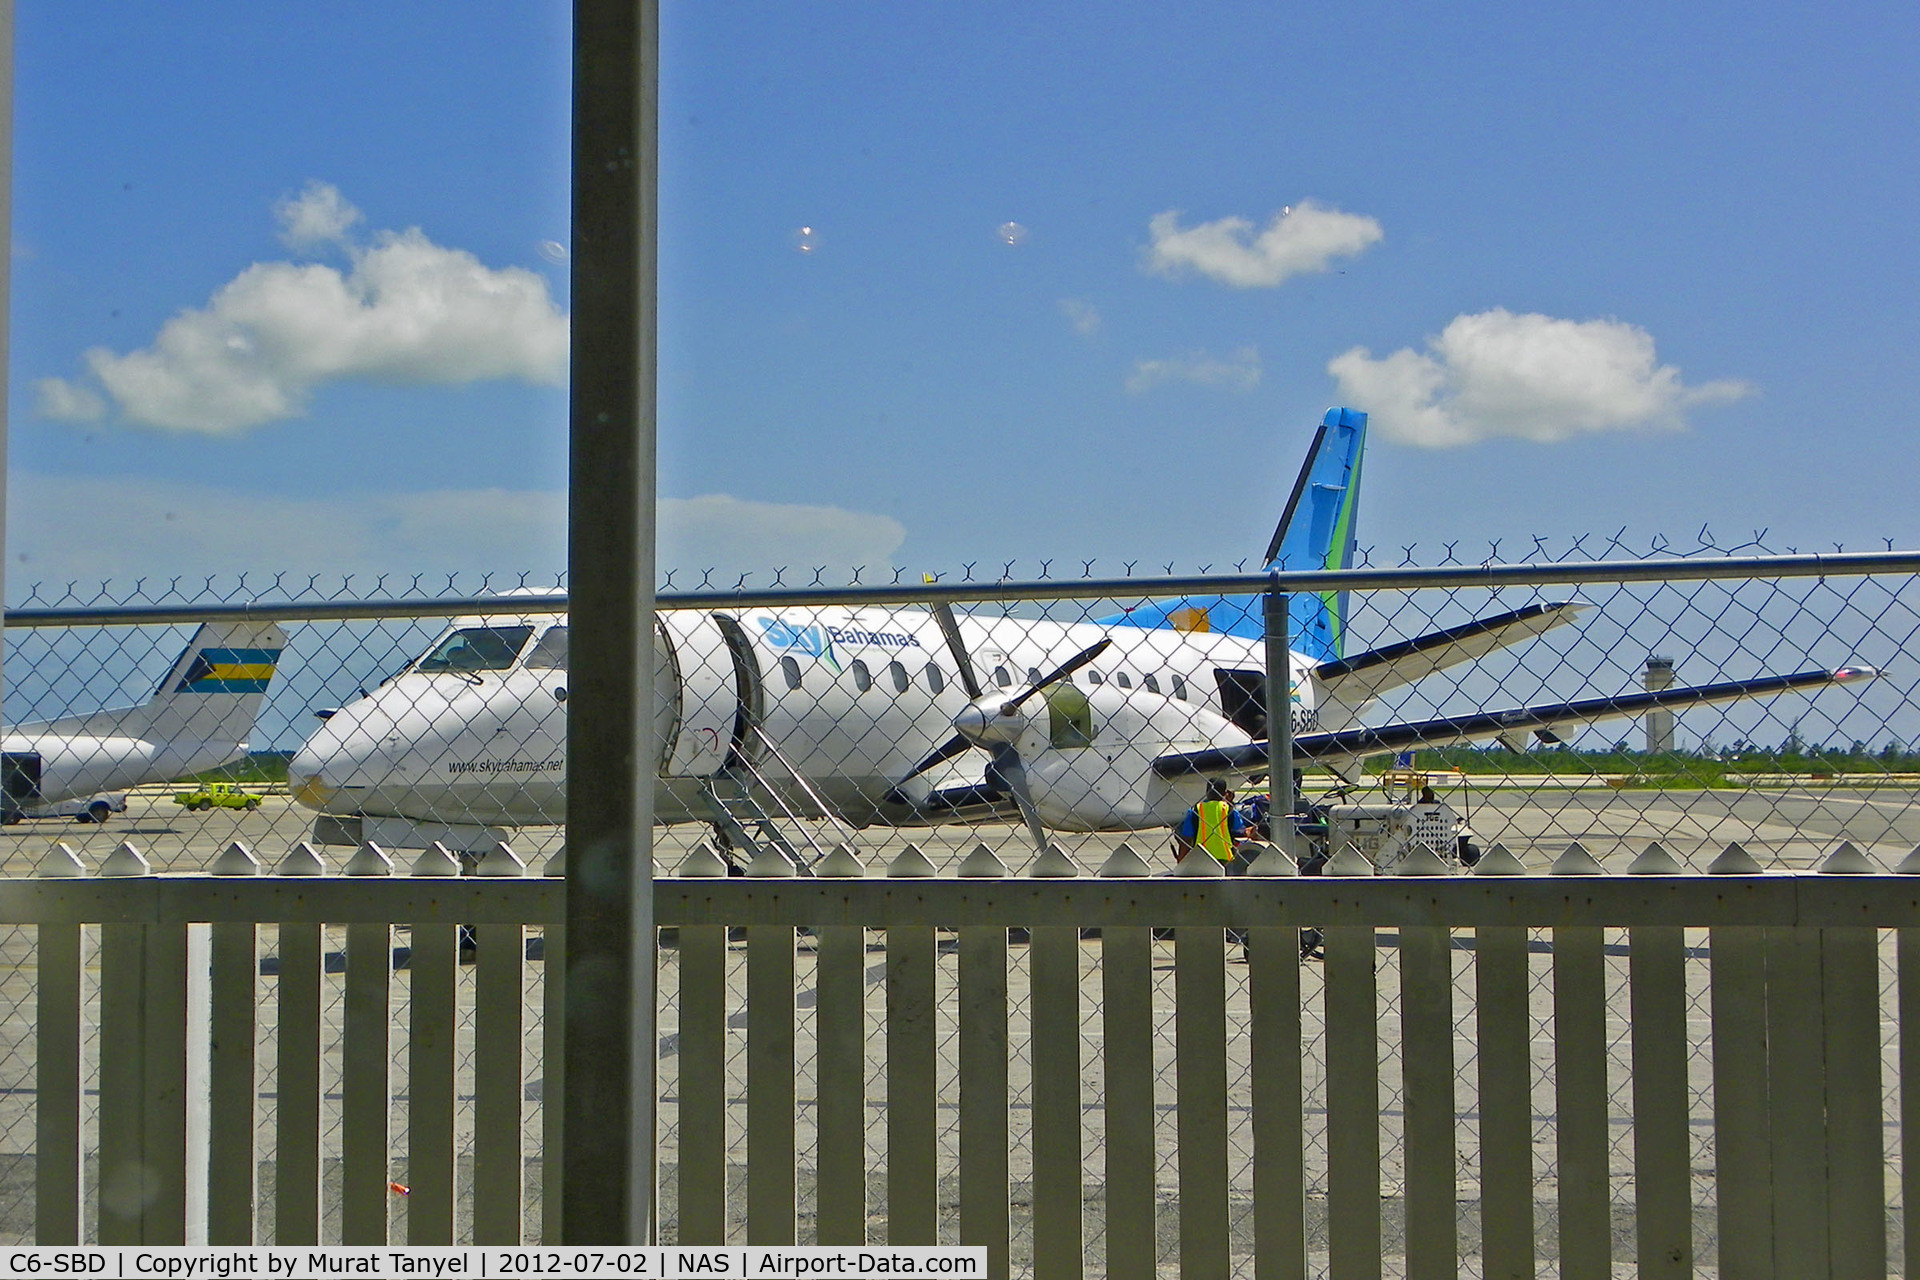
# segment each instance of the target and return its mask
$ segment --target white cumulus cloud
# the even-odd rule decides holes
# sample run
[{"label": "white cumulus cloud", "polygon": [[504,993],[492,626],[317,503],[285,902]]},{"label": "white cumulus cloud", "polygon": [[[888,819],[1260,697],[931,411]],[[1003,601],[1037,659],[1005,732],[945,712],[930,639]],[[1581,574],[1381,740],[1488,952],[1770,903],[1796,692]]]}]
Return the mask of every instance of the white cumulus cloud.
[{"label": "white cumulus cloud", "polygon": [[1098,310],[1093,304],[1079,298],[1064,298],[1059,301],[1059,308],[1075,332],[1084,337],[1089,337],[1098,331],[1103,320]]},{"label": "white cumulus cloud", "polygon": [[1262,370],[1257,348],[1245,345],[1223,359],[1204,352],[1193,352],[1167,358],[1138,361],[1125,383],[1126,391],[1137,394],[1169,382],[1179,381],[1245,391],[1253,389],[1260,381]]},{"label": "white cumulus cloud", "polygon": [[418,229],[376,232],[364,245],[344,238],[359,215],[330,187],[318,184],[278,209],[290,245],[338,244],[349,258],[346,272],[322,263],[286,261],[255,263],[218,290],[204,308],[184,309],[166,322],[150,346],[123,355],[100,347],[85,352],[86,376],[73,380],[50,378],[36,382],[39,409],[47,417],[73,421],[97,420],[109,404],[127,424],[225,436],[302,414],[313,391],[327,383],[351,379],[406,384],[456,385],[497,378],[560,385],[567,374],[568,318],[553,302],[543,277],[522,268],[488,268],[469,252],[435,244]]},{"label": "white cumulus cloud", "polygon": [[1190,271],[1231,286],[1245,288],[1277,286],[1295,275],[1325,271],[1334,258],[1355,256],[1382,239],[1384,232],[1377,220],[1304,201],[1277,214],[1257,235],[1252,221],[1234,215],[1188,228],[1180,228],[1178,211],[1160,213],[1149,220],[1150,242],[1144,264],[1149,271],[1173,278]]},{"label": "white cumulus cloud", "polygon": [[33,383],[38,409],[42,416],[52,419],[79,423],[96,422],[104,417],[106,410],[105,402],[101,396],[85,387],[57,378],[42,378]]},{"label": "white cumulus cloud", "polygon": [[[16,470],[9,475],[7,583],[17,596],[32,581],[167,579],[180,575],[392,573],[407,579],[420,572],[552,575],[566,565],[566,493],[542,490],[452,489],[310,497],[237,493],[202,484],[117,476],[67,476]],[[676,586],[697,585],[705,569],[767,585],[775,569],[887,565],[906,537],[904,526],[887,516],[832,507],[752,501],[723,494],[658,501],[658,565],[677,571]]]},{"label": "white cumulus cloud", "polygon": [[1369,413],[1371,422],[1392,439],[1424,447],[1452,447],[1500,436],[1552,443],[1592,432],[1683,428],[1690,408],[1737,399],[1753,392],[1749,384],[1729,379],[1688,386],[1675,366],[1659,364],[1652,335],[1640,327],[1614,319],[1576,321],[1498,309],[1457,317],[1420,352],[1406,347],[1377,360],[1365,347],[1354,347],[1328,363],[1345,401]]},{"label": "white cumulus cloud", "polygon": [[282,224],[281,241],[297,252],[304,252],[332,244],[345,244],[352,227],[363,219],[361,211],[347,202],[333,184],[312,181],[299,197],[286,198],[275,204],[274,213]]}]

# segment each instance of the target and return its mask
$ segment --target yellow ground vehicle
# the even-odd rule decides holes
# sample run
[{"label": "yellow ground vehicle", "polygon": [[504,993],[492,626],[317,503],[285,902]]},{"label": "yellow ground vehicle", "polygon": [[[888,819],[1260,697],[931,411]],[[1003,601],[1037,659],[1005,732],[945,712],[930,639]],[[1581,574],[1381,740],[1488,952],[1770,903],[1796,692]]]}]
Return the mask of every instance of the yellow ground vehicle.
[{"label": "yellow ground vehicle", "polygon": [[250,810],[259,808],[261,797],[244,792],[237,784],[222,782],[210,782],[202,785],[194,791],[177,793],[174,798],[175,802],[191,810],[205,810],[217,807]]}]

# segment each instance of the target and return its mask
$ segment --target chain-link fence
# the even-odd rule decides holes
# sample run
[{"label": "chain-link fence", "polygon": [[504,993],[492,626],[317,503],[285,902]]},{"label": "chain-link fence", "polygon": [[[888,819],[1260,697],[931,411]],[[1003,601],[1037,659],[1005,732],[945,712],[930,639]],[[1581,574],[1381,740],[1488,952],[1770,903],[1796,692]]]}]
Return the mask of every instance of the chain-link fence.
[{"label": "chain-link fence", "polygon": [[[1826,836],[1897,845],[1897,807],[1856,793],[1920,768],[1912,674],[1898,661],[1916,626],[1912,586],[1903,575],[1767,577],[1369,590],[1294,594],[1294,718],[1308,799],[1377,796],[1399,753],[1478,841],[1516,849],[1639,833],[1696,850],[1738,839],[1769,864],[1806,865]],[[831,597],[823,570],[770,572],[768,589],[701,579],[701,607],[674,609],[677,573],[666,577],[660,655],[665,820],[715,826],[723,849],[760,824],[807,859],[875,824],[970,823],[1017,856],[1024,793],[1053,830],[1169,827],[1185,808],[1176,758],[1217,749],[1185,776],[1259,784],[1265,762],[1242,748],[1267,733],[1259,600],[1204,592],[1095,598],[1045,560],[921,575],[961,597],[953,641],[925,604],[780,605],[780,592],[795,582]],[[37,721],[104,738],[168,732],[191,699],[233,701],[218,729],[233,757],[216,780],[278,795],[288,759],[314,803],[291,806],[293,826],[330,812],[407,848],[436,831],[481,852],[504,833],[529,854],[552,848],[564,801],[564,581],[294,580],[285,578],[34,589],[17,606],[6,658],[10,812],[44,832],[49,816],[88,848],[130,832],[161,868],[213,832],[238,831],[229,794],[182,806],[161,761],[67,779],[20,740]],[[249,700],[235,680],[186,681],[198,608],[247,605],[285,620],[284,639],[200,646],[255,661],[220,667],[269,684]],[[1525,561],[1591,571],[1590,552],[1619,561],[1619,540],[1534,541]],[[171,610],[168,626],[19,626],[20,620]],[[963,600],[967,582],[998,589],[1021,570],[1036,574],[1030,599]],[[975,732],[956,727],[955,716],[983,699],[1018,711]],[[1727,555],[1704,531],[1685,559],[1708,564]],[[1820,679],[1850,666],[1879,670],[1853,684]],[[1608,713],[1658,693],[1669,709]],[[1104,639],[1109,646],[1063,675],[1060,666]],[[1528,710],[1500,733],[1484,713]],[[904,585],[900,569],[848,576]],[[1600,786],[1616,793],[1600,813],[1587,793]],[[352,844],[351,822],[318,833]],[[1440,565],[1474,561],[1450,543]],[[1046,599],[1050,580],[1078,597]],[[451,601],[472,610],[451,625]]]},{"label": "chain-link fence", "polygon": [[[1014,875],[1035,867],[1044,840],[1089,873],[1128,844],[1154,872],[1220,853],[1271,831],[1308,871],[1351,844],[1383,872],[1429,857],[1460,873],[1497,847],[1543,873],[1575,843],[1616,871],[1657,843],[1682,866],[1700,871],[1735,843],[1765,868],[1810,869],[1845,842],[1888,871],[1920,843],[1920,667],[1907,658],[1920,618],[1913,564],[1752,562],[1763,546],[1720,547],[1704,529],[1693,547],[1627,548],[1616,538],[1523,548],[1531,573],[1393,577],[1418,551],[1361,553],[1362,571],[1290,590],[1292,741],[1301,779],[1281,824],[1267,814],[1269,705],[1262,601],[1246,578],[1129,583],[1093,563],[967,566],[951,574],[772,572],[764,584],[666,579],[655,654],[661,739],[656,860],[668,874],[704,844],[735,872],[769,859],[805,873],[844,843],[871,864],[891,863],[910,840],[941,877],[986,852]],[[159,871],[202,872],[236,840],[268,862],[311,840],[334,870],[370,841],[405,868],[437,842],[481,869],[502,840],[536,869],[561,848],[567,686],[564,581],[278,579],[33,591],[15,609],[6,652],[7,876],[30,876],[58,840],[94,867],[128,841]],[[7,938],[5,1173],[0,1220],[17,1239],[31,1233],[34,1175],[35,939],[25,927]],[[1011,1258],[1033,1258],[1034,960],[1016,928],[1006,958]],[[1103,950],[1092,936],[1079,949],[1084,1245],[1092,1269],[1106,1267]],[[1609,1183],[1617,1261],[1633,1257],[1635,1176],[1626,938],[1606,936]],[[943,1240],[960,1231],[960,939],[940,932],[934,953],[935,1150]],[[1691,1158],[1698,1256],[1715,1257],[1709,946],[1703,929],[1684,939]],[[1544,1258],[1558,1256],[1552,935],[1538,928],[1528,935],[1537,1229]],[[1254,1063],[1250,984],[1232,946],[1225,997],[1232,1253],[1251,1265]],[[1480,1257],[1475,946],[1462,929],[1452,951],[1457,1182],[1466,1270]],[[1389,1255],[1405,1248],[1398,935],[1377,939],[1381,1210]],[[1179,1263],[1173,937],[1157,937],[1152,958],[1159,1262]],[[1318,954],[1308,945],[1300,993],[1308,1249],[1327,1247],[1328,1061]],[[821,1105],[818,952],[803,933],[794,976],[799,1234],[822,1212],[804,1118]],[[746,1231],[746,942],[735,936],[725,956],[728,1234]],[[660,954],[662,1238],[678,1238],[681,954],[671,938]],[[526,1222],[540,1230],[543,966],[527,965],[522,1063]],[[344,941],[323,938],[323,1151],[338,1177]],[[888,1055],[878,1031],[861,1060],[872,1231],[886,1232]],[[266,1012],[279,953],[274,932],[261,931],[257,1127],[261,1169],[275,1167],[276,1025]],[[390,1041],[393,1133],[409,1106],[410,937],[397,927]],[[470,1157],[475,1134],[472,970],[463,968],[456,1093],[458,1160]],[[1899,1220],[1899,1072],[1885,1071],[1889,1222]],[[875,1028],[887,1012],[887,935],[871,934],[861,975]],[[1892,933],[1881,944],[1888,1063],[1898,1051]],[[1513,548],[1450,546],[1432,559],[1447,569],[1496,563]],[[223,761],[185,778],[175,748],[186,737]],[[82,1096],[91,1098],[105,1046],[88,1020]],[[274,1193],[262,1174],[259,1231],[272,1237]],[[98,1117],[87,1103],[82,1149],[97,1149]],[[403,1237],[405,1195],[394,1191],[393,1232]],[[388,1180],[409,1185],[398,1145]],[[1213,806],[1210,781],[1238,789]]]}]

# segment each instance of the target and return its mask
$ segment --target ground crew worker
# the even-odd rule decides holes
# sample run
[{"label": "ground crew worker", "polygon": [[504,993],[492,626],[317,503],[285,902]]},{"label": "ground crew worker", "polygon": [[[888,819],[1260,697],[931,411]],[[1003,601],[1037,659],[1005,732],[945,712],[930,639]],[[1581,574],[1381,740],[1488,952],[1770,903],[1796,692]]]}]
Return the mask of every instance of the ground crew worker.
[{"label": "ground crew worker", "polygon": [[1176,861],[1181,860],[1197,847],[1224,864],[1230,871],[1237,870],[1236,845],[1250,833],[1247,821],[1233,805],[1233,793],[1222,780],[1208,781],[1206,798],[1188,811],[1174,836]]}]

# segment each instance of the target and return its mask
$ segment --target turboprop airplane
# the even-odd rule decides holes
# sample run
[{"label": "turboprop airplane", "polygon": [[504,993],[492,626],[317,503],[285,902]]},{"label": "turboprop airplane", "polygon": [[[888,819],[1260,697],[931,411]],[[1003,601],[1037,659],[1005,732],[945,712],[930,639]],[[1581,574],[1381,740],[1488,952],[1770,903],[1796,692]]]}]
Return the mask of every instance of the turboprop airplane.
[{"label": "turboprop airplane", "polygon": [[[928,610],[831,607],[661,610],[657,621],[656,705],[662,732],[655,814],[662,823],[709,822],[735,845],[773,832],[777,820],[833,816],[854,827],[1022,819],[1039,848],[1048,831],[1141,830],[1177,823],[1211,776],[1246,779],[1267,771],[1264,645],[1258,596],[1160,601],[1100,621],[1073,623]],[[316,836],[413,849],[432,841],[480,852],[514,826],[561,822],[565,803],[566,617],[509,612],[456,620],[428,652],[378,689],[327,716],[289,766],[294,799],[322,814]],[[1870,668],[1849,667],[1408,722],[1366,724],[1364,717],[1385,693],[1573,621],[1578,601],[1544,601],[1361,653],[1345,654],[1347,603],[1343,593],[1294,596],[1289,680],[1295,759],[1350,768],[1365,756],[1815,688],[1873,676]],[[1366,415],[1337,408],[1326,414],[1265,558],[1269,569],[1343,568],[1351,565]]]},{"label": "turboprop airplane", "polygon": [[[192,775],[227,763],[247,753],[248,739],[286,640],[283,631],[273,623],[203,623],[144,704],[10,727],[0,736],[1,815],[8,823],[64,801]],[[95,820],[105,816],[105,799],[94,801]]]}]

